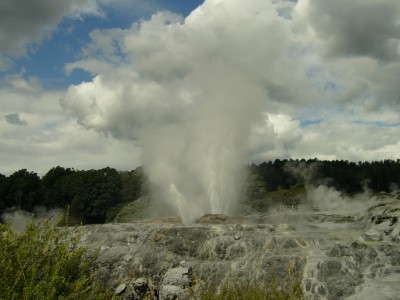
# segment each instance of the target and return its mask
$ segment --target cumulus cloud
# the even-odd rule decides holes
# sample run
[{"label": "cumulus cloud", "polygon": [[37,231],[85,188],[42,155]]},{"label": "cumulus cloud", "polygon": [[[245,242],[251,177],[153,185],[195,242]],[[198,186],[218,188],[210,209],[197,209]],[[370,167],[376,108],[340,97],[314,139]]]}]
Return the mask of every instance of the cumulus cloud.
[{"label": "cumulus cloud", "polygon": [[58,26],[65,18],[81,20],[88,16],[94,16],[106,19],[109,14],[117,15],[121,18],[139,18],[145,15],[149,15],[161,9],[164,5],[160,2],[156,0],[122,0],[118,1],[108,0],[75,0],[63,1],[59,3],[49,0],[23,0],[19,1],[7,0],[3,0],[0,4],[0,72],[9,71],[14,65],[13,60],[17,57],[23,56],[34,50],[39,46],[44,39],[51,38],[52,33],[56,31]]},{"label": "cumulus cloud", "polygon": [[[10,113],[2,115],[0,121],[0,159],[2,163],[0,173],[9,175],[20,169],[28,169],[43,175],[53,167],[58,165],[80,169],[94,169],[105,165],[116,168],[120,170],[130,170],[136,168],[140,163],[139,156],[141,151],[135,143],[117,140],[84,128],[76,123],[76,119],[67,117],[58,103],[63,96],[65,91],[47,91],[40,88],[33,93],[17,87],[9,83],[0,90],[0,97],[2,101],[2,110]],[[26,126],[15,126],[17,124]]]},{"label": "cumulus cloud", "polygon": [[301,12],[303,16],[303,20],[321,41],[324,53],[330,56],[336,57],[359,56],[366,56],[385,61],[399,60],[400,26],[400,3],[395,0],[382,1],[378,0],[369,1],[357,0],[350,2],[343,0],[335,1],[301,0]]},{"label": "cumulus cloud", "polygon": [[52,32],[63,17],[71,17],[78,18],[85,14],[90,14],[101,15],[102,13],[100,8],[95,0],[73,1],[65,1],[57,2],[49,0],[25,0],[21,1],[5,0],[0,3],[0,52],[12,56],[25,55],[27,46],[40,43],[42,39]]},{"label": "cumulus cloud", "polygon": [[[399,72],[400,52],[400,3],[394,0],[386,1],[377,0],[367,1],[326,1],[300,0],[294,9],[294,21],[298,46],[307,54],[300,59],[307,62],[309,75],[321,87],[320,94],[329,99],[330,105],[348,109],[347,105],[365,106],[367,111],[372,112],[383,108],[399,110],[399,88],[394,79]],[[329,90],[330,94],[325,93]]]},{"label": "cumulus cloud", "polygon": [[35,77],[28,77],[24,75],[24,70],[23,70],[18,74],[11,74],[5,77],[3,88],[3,89],[14,90],[20,92],[18,93],[31,94],[37,94],[41,89],[41,85],[39,80]]},{"label": "cumulus cloud", "polygon": [[[68,105],[79,117],[80,122],[91,127],[99,127],[111,121],[112,114],[98,116],[97,111],[105,111],[98,105],[107,105],[118,93],[118,103],[113,103],[113,109],[121,105],[120,113],[126,113],[127,107],[119,103],[128,104],[137,118],[119,118],[123,122],[140,123],[140,116],[151,114],[139,110],[160,105],[154,113],[159,111],[163,106],[176,115],[168,117],[172,120],[183,113],[182,108],[189,104],[209,85],[217,89],[219,84],[224,86],[224,77],[218,78],[218,84],[208,80],[209,74],[216,70],[216,76],[226,73],[236,73],[241,75],[240,80],[253,82],[265,96],[266,101],[291,101],[308,102],[313,96],[295,62],[286,55],[286,49],[290,42],[287,38],[289,29],[284,20],[278,17],[271,4],[265,3],[261,6],[254,3],[246,5],[231,5],[208,1],[196,10],[185,20],[173,14],[165,13],[155,15],[148,21],[134,24],[129,30],[105,30],[92,33],[92,43],[83,49],[87,59],[66,65],[67,72],[80,67],[97,75],[93,82],[71,87],[65,101]],[[112,95],[103,102],[101,95],[84,97],[85,101],[75,100],[77,94],[91,94],[90,89],[95,93],[103,94],[105,86]],[[80,115],[85,105],[87,110],[92,106],[94,98],[99,109],[86,114]]]},{"label": "cumulus cloud", "polygon": [[[284,116],[278,116],[274,123],[266,122],[264,126],[259,128],[255,140],[259,142],[256,148],[252,150],[252,155],[249,161],[261,162],[267,160],[273,160],[277,158],[292,158],[296,159],[309,158],[317,158],[321,159],[334,160],[338,159],[356,161],[390,159],[397,159],[397,155],[400,145],[397,138],[399,131],[399,123],[377,123],[373,121],[367,122],[362,122],[352,121],[351,117],[338,115],[335,118],[315,123],[311,123],[303,127],[300,125],[298,120],[293,119],[288,115]],[[388,119],[397,117],[395,113],[387,114]],[[276,132],[275,126],[279,126],[280,134]]]}]

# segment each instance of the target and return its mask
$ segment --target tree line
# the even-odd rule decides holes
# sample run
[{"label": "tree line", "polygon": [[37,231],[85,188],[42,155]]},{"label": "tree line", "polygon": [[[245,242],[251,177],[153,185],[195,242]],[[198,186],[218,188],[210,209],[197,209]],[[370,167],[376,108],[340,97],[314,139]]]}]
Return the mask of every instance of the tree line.
[{"label": "tree line", "polygon": [[68,208],[71,219],[71,221],[87,223],[102,223],[112,218],[112,214],[119,206],[137,199],[145,191],[143,189],[145,177],[141,168],[130,171],[118,171],[115,169],[107,167],[99,170],[77,170],[57,166],[48,171],[41,179],[35,172],[31,172],[25,169],[17,171],[9,176],[0,175],[0,213],[10,210],[21,209],[29,212],[33,212],[36,206],[40,206],[48,209],[61,208]]},{"label": "tree line", "polygon": [[[58,166],[49,170],[44,176],[40,177],[34,172],[22,169],[8,176],[0,174],[0,214],[12,209],[20,209],[31,212],[39,205],[48,209],[57,208],[68,208],[72,221],[86,223],[103,223],[112,219],[121,207],[147,193],[147,180],[141,167],[131,171],[121,171],[108,167],[96,170],[77,170]],[[256,190],[261,188],[268,192],[283,190],[289,190],[294,187],[303,187],[307,184],[319,185],[323,184],[349,195],[359,193],[367,189],[373,192],[388,192],[400,186],[400,161],[388,160],[368,162],[353,162],[340,160],[330,161],[314,159],[304,160],[282,160],[278,160],[265,162],[258,164],[251,163],[246,166],[249,173],[247,185],[248,189]]]},{"label": "tree line", "polygon": [[299,160],[288,159],[280,160],[278,159],[274,161],[264,162],[260,164],[252,164],[248,165],[251,174],[261,177],[268,192],[275,191],[279,188],[288,189],[296,185],[303,186],[307,184],[318,185],[325,185],[333,188],[347,195],[352,195],[363,192],[367,189],[374,193],[383,192],[389,192],[400,187],[400,159],[396,160],[387,160],[367,162],[354,162],[346,160],[337,160],[331,161],[325,160],[311,159],[307,160],[303,159]]}]

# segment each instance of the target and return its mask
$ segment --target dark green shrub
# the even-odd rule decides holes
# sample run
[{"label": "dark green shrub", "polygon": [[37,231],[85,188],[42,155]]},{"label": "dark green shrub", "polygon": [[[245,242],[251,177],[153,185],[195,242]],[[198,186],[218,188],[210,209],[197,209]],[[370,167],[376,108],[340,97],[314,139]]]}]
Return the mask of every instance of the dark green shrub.
[{"label": "dark green shrub", "polygon": [[99,285],[94,282],[93,260],[86,257],[86,249],[78,245],[80,234],[73,234],[67,226],[57,228],[62,221],[61,219],[53,225],[48,219],[42,222],[31,221],[24,232],[20,233],[14,232],[8,224],[0,224],[0,299],[8,300],[17,299],[38,299],[42,300],[67,299],[111,299],[113,294],[109,291],[104,291]]}]

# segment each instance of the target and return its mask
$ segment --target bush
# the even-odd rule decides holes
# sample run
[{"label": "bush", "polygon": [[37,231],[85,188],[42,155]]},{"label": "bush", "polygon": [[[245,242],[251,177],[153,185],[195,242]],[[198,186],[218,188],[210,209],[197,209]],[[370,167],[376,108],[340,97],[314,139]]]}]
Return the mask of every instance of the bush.
[{"label": "bush", "polygon": [[38,299],[42,300],[67,299],[112,299],[112,292],[103,290],[94,280],[93,259],[89,259],[85,248],[77,246],[81,235],[72,233],[68,227],[57,228],[63,220],[59,219],[54,225],[48,220],[40,222],[31,221],[27,226],[25,231],[21,233],[14,232],[8,224],[0,224],[0,299],[8,300],[13,299]]}]

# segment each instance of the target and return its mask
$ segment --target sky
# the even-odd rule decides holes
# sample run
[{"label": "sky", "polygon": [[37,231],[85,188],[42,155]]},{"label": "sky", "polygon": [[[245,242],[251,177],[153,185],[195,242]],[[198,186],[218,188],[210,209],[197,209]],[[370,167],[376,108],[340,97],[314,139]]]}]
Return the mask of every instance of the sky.
[{"label": "sky", "polygon": [[[400,106],[400,2],[396,0],[207,0],[203,1],[163,0],[0,0],[0,173],[7,175],[24,168],[42,175],[56,165],[78,169],[97,169],[109,166],[121,170],[132,170],[163,152],[154,150],[155,156],[148,155],[155,148],[179,141],[174,135],[191,134],[187,147],[204,132],[196,128],[202,126],[209,132],[218,127],[224,136],[247,126],[234,143],[244,145],[243,163],[289,158],[315,158],[333,160],[367,161],[399,158]],[[190,131],[166,130],[190,126]],[[164,138],[163,145],[154,140]],[[199,108],[203,109],[201,113],[193,113]]]}]

